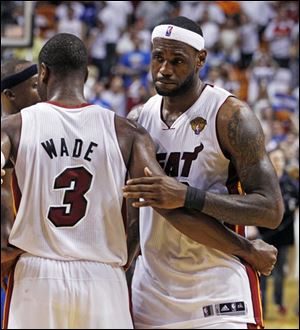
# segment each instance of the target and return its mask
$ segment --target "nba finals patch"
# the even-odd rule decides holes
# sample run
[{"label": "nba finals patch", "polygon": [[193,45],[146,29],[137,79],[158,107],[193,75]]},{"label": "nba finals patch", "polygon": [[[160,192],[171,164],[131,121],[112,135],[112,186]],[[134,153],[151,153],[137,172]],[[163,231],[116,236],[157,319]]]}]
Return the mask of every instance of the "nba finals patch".
[{"label": "nba finals patch", "polygon": [[200,117],[196,117],[190,122],[192,130],[193,130],[196,135],[199,135],[200,133],[205,127],[207,123],[207,122],[204,118]]},{"label": "nba finals patch", "polygon": [[165,36],[168,36],[168,38],[171,34],[173,27],[174,26],[168,26],[167,30],[166,31]]}]

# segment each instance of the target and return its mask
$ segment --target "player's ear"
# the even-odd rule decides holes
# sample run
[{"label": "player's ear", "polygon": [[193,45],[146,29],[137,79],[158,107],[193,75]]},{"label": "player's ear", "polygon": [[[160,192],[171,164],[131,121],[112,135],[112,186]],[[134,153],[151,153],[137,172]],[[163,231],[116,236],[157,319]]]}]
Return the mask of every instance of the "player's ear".
[{"label": "player's ear", "polygon": [[45,63],[41,63],[40,66],[40,75],[42,82],[46,84],[48,82],[50,73],[49,69]]},{"label": "player's ear", "polygon": [[197,61],[197,69],[201,69],[204,65],[206,60],[207,52],[205,49],[203,49],[198,52]]},{"label": "player's ear", "polygon": [[4,91],[2,93],[10,100],[14,100],[15,98],[15,93],[10,89],[4,89]]}]

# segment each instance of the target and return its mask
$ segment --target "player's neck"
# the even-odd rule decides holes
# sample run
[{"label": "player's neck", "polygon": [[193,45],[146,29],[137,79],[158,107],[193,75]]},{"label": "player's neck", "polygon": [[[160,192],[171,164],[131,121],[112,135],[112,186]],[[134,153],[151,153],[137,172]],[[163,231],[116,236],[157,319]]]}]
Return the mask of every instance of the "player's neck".
[{"label": "player's neck", "polygon": [[76,105],[86,103],[83,93],[84,92],[80,90],[75,88],[71,90],[69,87],[64,87],[52,91],[51,93],[48,93],[48,101],[56,102],[57,103],[66,105],[70,106],[74,105],[75,107]]},{"label": "player's neck", "polygon": [[206,84],[199,80],[198,80],[196,84],[196,86],[189,88],[189,90],[184,94],[179,95],[170,97],[166,96],[163,99],[163,108],[169,112],[172,113],[183,113],[189,109],[198,99],[202,92]]},{"label": "player's neck", "polygon": [[68,76],[56,76],[54,75],[49,79],[47,87],[47,101],[58,102],[56,103],[64,104],[69,106],[81,104],[86,102],[83,91],[84,87],[84,80],[82,76],[78,76],[73,74],[69,74]]},{"label": "player's neck", "polygon": [[6,108],[2,107],[2,117],[4,118],[11,115],[18,113],[21,109],[17,109],[13,107],[10,108]]}]

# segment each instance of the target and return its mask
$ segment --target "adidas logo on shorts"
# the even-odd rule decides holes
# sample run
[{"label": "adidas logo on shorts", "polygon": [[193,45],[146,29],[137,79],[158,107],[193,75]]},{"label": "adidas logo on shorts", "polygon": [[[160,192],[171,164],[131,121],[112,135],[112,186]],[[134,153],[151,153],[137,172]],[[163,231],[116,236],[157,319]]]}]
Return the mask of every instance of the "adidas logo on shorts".
[{"label": "adidas logo on shorts", "polygon": [[238,301],[240,302],[233,302],[223,303],[212,305],[208,305],[203,307],[203,315],[204,317],[208,317],[216,314],[217,315],[221,316],[222,315],[245,315],[247,312],[246,304],[242,301]]}]

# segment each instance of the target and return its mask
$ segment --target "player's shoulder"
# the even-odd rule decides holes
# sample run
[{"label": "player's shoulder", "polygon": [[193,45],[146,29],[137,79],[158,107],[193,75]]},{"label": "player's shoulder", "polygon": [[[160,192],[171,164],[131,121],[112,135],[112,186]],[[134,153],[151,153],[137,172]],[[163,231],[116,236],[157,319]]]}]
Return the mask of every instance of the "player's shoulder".
[{"label": "player's shoulder", "polygon": [[1,128],[2,130],[6,130],[10,131],[13,127],[18,126],[21,122],[21,114],[19,111],[18,113],[12,114],[8,116],[2,116],[1,119]]},{"label": "player's shoulder", "polygon": [[223,121],[225,122],[230,121],[233,119],[245,121],[243,120],[251,120],[255,117],[254,113],[246,102],[239,99],[233,95],[230,95],[223,104],[220,108],[218,114],[218,121]]},{"label": "player's shoulder", "polygon": [[146,133],[147,132],[142,125],[139,124],[136,120],[128,118],[121,117],[117,115],[115,117],[115,123],[117,135],[122,135],[131,139],[142,134],[142,135]]},{"label": "player's shoulder", "polygon": [[258,119],[247,103],[234,97],[229,97],[221,107],[218,113],[216,126],[220,145],[224,153],[230,155],[234,154],[240,155],[252,149],[253,151],[255,147],[262,153],[264,148],[264,137],[261,125]]},{"label": "player's shoulder", "polygon": [[147,131],[138,123],[136,121],[121,117],[116,115],[115,118],[115,126],[116,134],[118,142],[123,158],[124,162],[128,168],[131,156],[131,152],[134,146],[138,144],[142,145],[146,144],[149,138]]},{"label": "player's shoulder", "polygon": [[139,118],[144,107],[144,104],[140,104],[138,105],[133,107],[128,114],[127,117],[130,120],[135,121],[137,122]]},{"label": "player's shoulder", "polygon": [[151,111],[157,102],[158,103],[160,104],[162,98],[163,97],[157,94],[148,99],[144,104],[140,104],[135,106],[132,108],[127,116],[127,118],[131,120],[138,121],[142,115],[143,114],[149,112],[147,111]]},{"label": "player's shoulder", "polygon": [[16,113],[16,114],[10,115],[2,119],[1,117],[1,140],[8,137],[12,146],[13,152],[12,152],[14,160],[15,161],[19,143],[20,138],[22,123],[21,113]]}]

